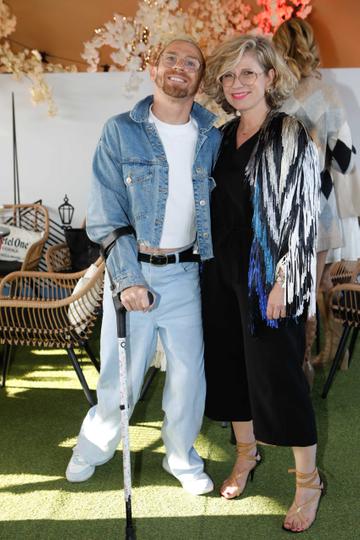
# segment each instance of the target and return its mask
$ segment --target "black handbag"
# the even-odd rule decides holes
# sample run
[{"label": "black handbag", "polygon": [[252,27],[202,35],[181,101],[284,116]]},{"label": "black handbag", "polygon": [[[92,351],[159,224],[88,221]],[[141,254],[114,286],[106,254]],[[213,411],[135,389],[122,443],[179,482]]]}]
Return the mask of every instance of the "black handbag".
[{"label": "black handbag", "polygon": [[84,228],[69,228],[64,231],[66,242],[70,251],[71,264],[73,272],[77,272],[87,268],[99,258],[100,254],[98,244],[90,240]]}]

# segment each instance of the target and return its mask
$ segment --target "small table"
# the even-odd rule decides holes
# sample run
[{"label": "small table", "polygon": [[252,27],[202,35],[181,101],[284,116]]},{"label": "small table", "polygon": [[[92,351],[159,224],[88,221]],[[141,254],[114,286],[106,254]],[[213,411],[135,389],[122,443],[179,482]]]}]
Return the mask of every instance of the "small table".
[{"label": "small table", "polygon": [[10,233],[10,229],[4,226],[0,226],[0,249],[2,245],[3,238],[7,237]]}]

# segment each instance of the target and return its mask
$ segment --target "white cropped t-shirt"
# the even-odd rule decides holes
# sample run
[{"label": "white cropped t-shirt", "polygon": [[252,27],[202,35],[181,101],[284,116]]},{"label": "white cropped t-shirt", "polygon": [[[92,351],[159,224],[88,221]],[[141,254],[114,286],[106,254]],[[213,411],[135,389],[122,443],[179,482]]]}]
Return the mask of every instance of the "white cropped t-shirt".
[{"label": "white cropped t-shirt", "polygon": [[194,161],[196,144],[198,136],[198,129],[196,121],[192,118],[185,124],[169,124],[159,120],[150,109],[149,121],[155,124],[164,149],[169,167],[168,182],[168,195],[166,203],[165,216],[162,234],[159,247],[164,249],[171,248],[180,248],[194,244],[196,235],[195,212],[195,205],[192,178],[192,170]]}]

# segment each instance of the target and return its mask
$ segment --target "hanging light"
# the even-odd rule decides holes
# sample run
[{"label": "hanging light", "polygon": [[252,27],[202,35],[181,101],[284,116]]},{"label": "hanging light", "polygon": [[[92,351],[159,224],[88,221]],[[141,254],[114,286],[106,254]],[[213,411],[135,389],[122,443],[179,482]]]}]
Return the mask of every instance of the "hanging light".
[{"label": "hanging light", "polygon": [[74,212],[74,208],[69,202],[67,195],[66,196],[65,194],[64,201],[58,208],[59,215],[61,220],[63,229],[67,229],[71,228],[71,223],[73,216]]}]

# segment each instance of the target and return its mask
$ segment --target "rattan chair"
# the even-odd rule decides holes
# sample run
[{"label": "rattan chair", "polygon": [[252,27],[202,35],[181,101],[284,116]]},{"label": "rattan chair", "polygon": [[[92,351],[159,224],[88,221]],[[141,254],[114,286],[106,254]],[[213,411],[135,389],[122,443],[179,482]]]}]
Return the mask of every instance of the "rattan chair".
[{"label": "rattan chair", "polygon": [[0,277],[4,276],[11,272],[21,270],[21,271],[36,270],[39,264],[45,244],[48,238],[49,232],[49,218],[47,208],[40,204],[7,204],[0,207],[2,222],[7,225],[19,227],[29,231],[42,232],[42,238],[30,246],[26,254],[24,261],[1,261],[0,268]]},{"label": "rattan chair", "polygon": [[67,273],[71,271],[71,261],[70,252],[69,248],[66,243],[61,243],[49,247],[46,252],[45,257],[46,264],[48,272],[58,272]]},{"label": "rattan chair", "polygon": [[12,345],[27,345],[38,348],[58,348],[65,349],[75,370],[89,403],[93,405],[94,401],[74,351],[74,347],[83,347],[98,371],[100,366],[88,343],[102,302],[104,267],[103,261],[99,257],[94,269],[94,275],[83,284],[79,290],[74,290],[80,279],[84,277],[86,271],[74,273],[32,272],[14,272],[3,278],[0,284],[0,343],[4,345],[2,386],[5,386],[6,378],[10,360],[10,349]]},{"label": "rattan chair", "polygon": [[352,283],[356,281],[360,268],[360,261],[348,261],[343,260],[333,263],[330,267],[330,278],[334,287],[339,284]]},{"label": "rattan chair", "polygon": [[356,341],[360,325],[360,283],[345,283],[336,285],[331,291],[330,296],[329,303],[333,320],[342,324],[343,330],[334,359],[331,366],[329,373],[322,392],[322,397],[326,398],[343,355],[349,338],[352,331],[349,349],[349,358],[348,363],[350,364]]},{"label": "rattan chair", "polygon": [[[360,270],[360,265],[359,261],[347,261],[343,260],[330,265],[329,272],[329,277],[331,284],[329,289],[324,290],[320,289],[317,296],[317,302],[319,318],[321,325],[324,338],[324,343],[321,351],[317,351],[318,354],[312,363],[316,364],[325,364],[331,361],[333,337],[334,331],[334,321],[331,315],[330,299],[333,287],[339,284],[350,283],[355,283]],[[320,329],[320,325],[318,324],[318,330]],[[318,341],[320,342],[320,337],[318,337]]]}]

